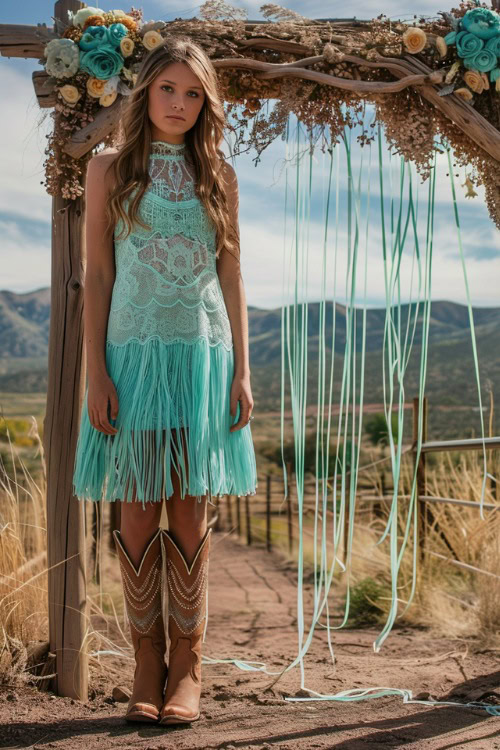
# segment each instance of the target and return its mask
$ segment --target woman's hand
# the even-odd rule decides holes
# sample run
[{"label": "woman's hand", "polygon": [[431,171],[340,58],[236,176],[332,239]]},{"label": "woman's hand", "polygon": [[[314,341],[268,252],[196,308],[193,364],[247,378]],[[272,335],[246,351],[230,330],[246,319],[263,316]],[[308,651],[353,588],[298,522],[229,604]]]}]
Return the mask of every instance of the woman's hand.
[{"label": "woman's hand", "polygon": [[118,429],[111,425],[109,421],[109,415],[113,420],[117,418],[118,410],[118,399],[115,387],[113,382],[107,374],[89,377],[88,402],[87,406],[90,422],[95,428],[104,433],[114,435]]},{"label": "woman's hand", "polygon": [[240,403],[240,414],[238,422],[230,427],[230,433],[243,428],[248,424],[249,420],[254,404],[252,396],[250,381],[250,376],[241,376],[235,375],[232,383],[230,395],[230,413],[232,417],[236,417],[237,406],[238,400]]}]

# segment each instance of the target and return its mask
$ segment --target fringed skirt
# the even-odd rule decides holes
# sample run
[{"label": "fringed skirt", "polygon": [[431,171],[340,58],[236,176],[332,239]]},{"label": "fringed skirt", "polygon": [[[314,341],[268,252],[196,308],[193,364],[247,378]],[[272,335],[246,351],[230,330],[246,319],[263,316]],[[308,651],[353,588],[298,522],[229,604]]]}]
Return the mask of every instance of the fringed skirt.
[{"label": "fringed skirt", "polygon": [[181,496],[211,497],[229,494],[243,496],[256,494],[257,482],[256,462],[250,424],[231,433],[229,428],[238,421],[240,410],[238,402],[235,418],[230,415],[230,394],[234,370],[234,351],[221,345],[211,346],[205,337],[193,343],[180,341],[169,343],[153,338],[143,344],[133,340],[121,346],[106,341],[106,359],[107,371],[115,386],[119,402],[117,418],[109,421],[118,431],[112,435],[105,434],[91,425],[87,409],[88,384],[85,393],[76,449],[72,491],[79,499],[112,501],[119,500],[159,501],[173,495],[172,466],[178,477]]}]

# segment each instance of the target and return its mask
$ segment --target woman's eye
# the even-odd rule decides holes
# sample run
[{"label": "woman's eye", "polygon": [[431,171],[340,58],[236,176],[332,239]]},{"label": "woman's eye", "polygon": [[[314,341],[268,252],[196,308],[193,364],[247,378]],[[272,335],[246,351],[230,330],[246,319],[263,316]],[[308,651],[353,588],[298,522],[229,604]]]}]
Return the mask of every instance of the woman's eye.
[{"label": "woman's eye", "polygon": [[[168,85],[164,85],[160,88],[165,89],[172,89],[172,87]],[[197,92],[191,91],[187,93],[194,94],[196,98],[197,97],[199,96]]]}]

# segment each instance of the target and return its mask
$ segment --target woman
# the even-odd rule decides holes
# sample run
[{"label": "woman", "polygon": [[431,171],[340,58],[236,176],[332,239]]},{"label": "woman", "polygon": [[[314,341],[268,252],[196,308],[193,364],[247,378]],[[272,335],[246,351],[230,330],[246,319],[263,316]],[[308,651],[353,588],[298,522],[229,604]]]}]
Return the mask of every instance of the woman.
[{"label": "woman", "polygon": [[[79,499],[121,501],[121,527],[115,538],[136,661],[133,689],[125,719],[166,724],[197,721],[201,688],[201,645],[207,625],[207,579],[211,528],[207,530],[206,505],[209,496],[256,494],[257,483],[255,454],[249,423],[253,406],[250,379],[246,301],[239,263],[238,192],[236,174],[219,149],[225,122],[214,69],[203,49],[188,39],[170,38],[150,52],[143,62],[133,91],[126,100],[119,148],[104,150],[90,160],[87,173],[85,319],[88,377],[75,458],[73,489]],[[168,531],[159,529],[162,501],[167,500]]]}]

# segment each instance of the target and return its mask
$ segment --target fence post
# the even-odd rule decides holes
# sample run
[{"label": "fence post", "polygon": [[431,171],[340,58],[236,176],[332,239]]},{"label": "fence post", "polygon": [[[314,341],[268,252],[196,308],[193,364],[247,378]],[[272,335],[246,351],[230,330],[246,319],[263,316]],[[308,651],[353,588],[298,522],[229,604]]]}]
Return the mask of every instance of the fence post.
[{"label": "fence post", "polygon": [[237,523],[237,531],[238,537],[241,537],[241,514],[240,501],[240,497],[238,494],[236,497],[236,501]]},{"label": "fence post", "polygon": [[344,529],[344,537],[343,541],[344,545],[344,560],[347,561],[348,541],[349,522],[350,516],[350,495],[351,475],[351,471],[346,473],[346,495],[345,506]]},{"label": "fence post", "polygon": [[220,508],[220,504],[219,500],[220,500],[218,496],[216,496],[215,499],[215,510],[216,516],[214,524],[214,531],[219,531],[220,529],[220,514],[219,516]]},{"label": "fence post", "polygon": [[271,550],[271,474],[268,473],[266,476],[266,543],[267,551],[270,552]]},{"label": "fence post", "polygon": [[109,547],[111,551],[116,551],[113,533],[114,530],[119,530],[121,523],[121,505],[120,501],[116,501],[108,503],[109,507],[109,530],[108,541]]},{"label": "fence post", "polygon": [[229,532],[231,532],[233,527],[232,516],[231,499],[231,498],[230,494],[226,495],[226,505],[227,519]]},{"label": "fence post", "polygon": [[93,570],[95,582],[99,585],[101,572],[100,567],[100,556],[99,552],[101,547],[100,543],[101,539],[101,527],[102,501],[100,500],[92,503],[92,554]]},{"label": "fence post", "polygon": [[293,481],[292,478],[292,463],[291,460],[288,464],[288,483],[287,506],[288,532],[288,539],[289,551],[291,555],[293,551],[293,536],[292,513],[292,500],[291,496],[292,486]]},{"label": "fence post", "polygon": [[247,494],[245,497],[246,527],[247,545],[251,546],[252,542],[251,527],[250,515],[249,502],[249,497]]},{"label": "fence post", "polygon": [[[425,475],[426,456],[425,452],[421,452],[416,470],[417,474],[416,499],[417,505],[419,554],[421,561],[425,553],[425,543],[427,527],[427,503],[420,499],[426,495],[426,473]],[[414,470],[415,468],[417,443],[418,439],[418,420],[419,398],[416,396],[413,400],[413,448]],[[424,395],[422,414],[422,443],[427,442],[427,414],[428,400]]]}]

